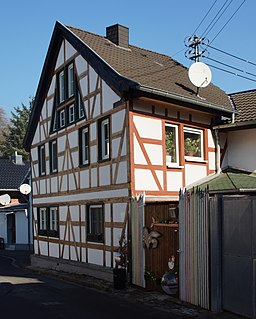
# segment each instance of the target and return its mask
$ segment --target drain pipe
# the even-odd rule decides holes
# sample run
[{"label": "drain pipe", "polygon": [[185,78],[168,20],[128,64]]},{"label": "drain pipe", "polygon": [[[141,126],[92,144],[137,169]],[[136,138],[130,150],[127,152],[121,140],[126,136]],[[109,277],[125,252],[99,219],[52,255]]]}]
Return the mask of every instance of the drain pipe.
[{"label": "drain pipe", "polygon": [[219,130],[217,129],[215,129],[215,135],[216,147],[215,160],[216,174],[220,174],[221,170],[220,155],[220,145]]}]

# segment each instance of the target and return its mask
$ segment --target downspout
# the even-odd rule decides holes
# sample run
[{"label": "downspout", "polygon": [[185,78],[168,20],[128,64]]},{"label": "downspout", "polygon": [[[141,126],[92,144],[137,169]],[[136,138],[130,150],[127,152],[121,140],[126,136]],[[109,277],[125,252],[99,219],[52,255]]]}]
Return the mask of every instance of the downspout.
[{"label": "downspout", "polygon": [[216,174],[220,174],[221,172],[220,154],[220,145],[219,130],[217,129],[215,129],[215,137],[216,145],[215,162]]}]

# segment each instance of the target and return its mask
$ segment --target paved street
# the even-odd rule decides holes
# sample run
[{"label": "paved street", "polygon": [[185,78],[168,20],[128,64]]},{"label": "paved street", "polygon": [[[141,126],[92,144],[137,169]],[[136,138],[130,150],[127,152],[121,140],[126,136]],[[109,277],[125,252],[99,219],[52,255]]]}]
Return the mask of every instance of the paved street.
[{"label": "paved street", "polygon": [[153,318],[176,318],[176,316],[164,311],[159,310],[137,302],[132,302],[120,297],[111,295],[105,292],[100,292],[90,288],[82,287],[78,285],[52,277],[38,274],[29,270],[21,268],[27,262],[20,257],[16,259],[11,256],[7,256],[2,253],[0,255],[0,299],[1,319],[6,318],[10,319],[15,318],[62,318],[98,318],[102,317],[107,318],[130,318],[134,317]]},{"label": "paved street", "polygon": [[0,319],[9,319],[24,318],[29,319],[52,318],[56,319],[61,318],[71,319],[87,318],[115,318],[122,319],[135,317],[164,319],[183,318],[216,319],[241,319],[242,317],[225,312],[217,314],[194,307],[180,303],[164,293],[154,292],[146,292],[143,290],[130,287],[122,290],[113,289],[113,285],[102,282],[91,277],[87,278],[79,275],[74,275],[54,272],[54,271],[41,273],[37,271],[33,271],[28,267],[30,263],[28,252],[23,251],[10,251],[0,250]]}]

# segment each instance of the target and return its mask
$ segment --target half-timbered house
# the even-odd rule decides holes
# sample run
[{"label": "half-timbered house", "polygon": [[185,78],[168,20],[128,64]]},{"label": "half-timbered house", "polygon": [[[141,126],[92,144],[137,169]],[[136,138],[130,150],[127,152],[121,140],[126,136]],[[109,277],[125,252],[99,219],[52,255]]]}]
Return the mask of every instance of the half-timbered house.
[{"label": "half-timbered house", "polygon": [[198,92],[188,79],[186,68],[168,56],[130,45],[128,28],[117,24],[106,29],[106,36],[101,36],[56,22],[38,87],[24,144],[25,148],[30,151],[33,189],[34,237],[35,263],[52,265],[56,268],[63,264],[75,267],[89,268],[109,270],[115,267],[115,253],[124,243],[128,243],[129,270],[133,273],[132,282],[143,287],[145,260],[142,245],[141,227],[145,223],[144,214],[148,221],[164,218],[169,219],[169,213],[177,208],[180,189],[191,183],[216,171],[216,139],[210,127],[224,117],[231,117],[232,111],[228,98],[224,92],[212,84]]}]

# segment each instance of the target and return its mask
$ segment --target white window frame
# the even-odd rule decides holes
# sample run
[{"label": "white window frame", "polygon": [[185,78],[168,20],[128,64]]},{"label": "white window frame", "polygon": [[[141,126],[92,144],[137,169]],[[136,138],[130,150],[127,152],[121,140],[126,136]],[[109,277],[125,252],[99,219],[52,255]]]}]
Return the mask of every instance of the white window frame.
[{"label": "white window frame", "polygon": [[[69,119],[69,123],[73,123],[75,120],[75,108],[73,104],[68,107],[69,112],[68,113]],[[71,111],[72,109],[72,113]]]},{"label": "white window frame", "polygon": [[[185,159],[192,160],[203,160],[204,158],[204,139],[203,130],[189,127],[184,127],[184,142],[185,140],[185,132],[193,134],[201,136],[200,137],[200,156],[193,156],[185,155]],[[184,145],[184,153],[185,151],[185,143]]]},{"label": "white window frame", "polygon": [[74,94],[74,67],[72,62],[68,67],[68,98],[72,97]]},{"label": "white window frame", "polygon": [[49,230],[52,231],[57,231],[58,233],[58,224],[59,220],[58,213],[58,208],[56,207],[50,207],[49,213],[50,215],[50,219]]},{"label": "white window frame", "polygon": [[59,79],[58,77],[59,85],[59,103],[62,103],[65,99],[65,74],[63,69],[59,74]]},{"label": "white window frame", "polygon": [[[179,144],[178,125],[171,124],[169,123],[165,123],[165,127],[171,127],[175,129],[175,139],[176,155],[176,161],[174,162],[170,161],[168,157],[167,156],[169,156],[166,151],[166,165],[169,167],[172,166],[178,166],[179,164]],[[166,130],[165,131],[166,133]]]},{"label": "white window frame", "polygon": [[[109,118],[107,118],[101,122],[101,158],[102,160],[109,159],[110,157],[110,133]],[[107,127],[108,136],[105,136],[105,127]]]},{"label": "white window frame", "polygon": [[[50,141],[50,148],[51,146],[50,153],[50,164],[51,172],[53,173],[57,172],[58,168],[58,159],[57,152],[58,154],[57,147],[57,140],[52,140],[54,141]],[[56,145],[56,155],[55,152],[53,151],[54,149],[54,145]],[[56,167],[54,167],[54,161],[56,157]]]},{"label": "white window frame", "polygon": [[65,115],[65,109],[62,109],[59,113],[59,120],[60,126],[59,124],[60,128],[66,127],[65,126],[66,122]]},{"label": "white window frame", "polygon": [[[89,163],[89,129],[90,128],[86,127],[81,131],[81,157],[82,165],[85,165]],[[86,139],[86,134],[88,134],[88,139]],[[88,143],[85,142],[87,141]]]},{"label": "white window frame", "polygon": [[39,222],[40,220],[39,226],[39,230],[47,231],[47,209],[45,208],[39,208]]},{"label": "white window frame", "polygon": [[81,96],[79,90],[78,92],[78,106],[79,118],[85,117],[84,116],[85,114],[83,102],[81,100]]},{"label": "white window frame", "polygon": [[40,146],[39,147],[39,175],[41,176],[46,175],[46,166],[45,149],[45,144],[44,144]]}]

